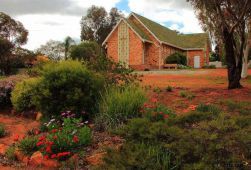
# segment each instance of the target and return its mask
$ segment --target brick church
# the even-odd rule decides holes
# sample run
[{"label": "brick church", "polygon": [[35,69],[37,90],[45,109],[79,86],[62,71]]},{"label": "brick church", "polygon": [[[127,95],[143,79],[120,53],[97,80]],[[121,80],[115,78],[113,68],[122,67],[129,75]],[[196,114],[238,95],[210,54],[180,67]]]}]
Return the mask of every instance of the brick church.
[{"label": "brick church", "polygon": [[135,13],[131,13],[128,18],[122,18],[119,22],[114,28],[108,36],[103,43],[107,51],[107,55],[116,62],[121,62],[128,66],[137,70],[152,69],[162,69],[163,67],[165,58],[176,52],[179,52],[187,56],[187,65],[196,68],[200,68],[209,63],[209,55],[211,47],[208,34],[204,33],[192,34],[180,34],[146,18]]}]

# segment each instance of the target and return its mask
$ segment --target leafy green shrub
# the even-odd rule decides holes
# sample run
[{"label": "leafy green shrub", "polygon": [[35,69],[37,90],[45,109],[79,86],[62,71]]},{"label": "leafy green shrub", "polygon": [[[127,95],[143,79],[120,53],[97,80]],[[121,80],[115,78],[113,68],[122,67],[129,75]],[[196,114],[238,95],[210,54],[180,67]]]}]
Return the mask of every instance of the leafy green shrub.
[{"label": "leafy green shrub", "polygon": [[227,110],[230,112],[236,112],[240,114],[241,115],[251,115],[251,103],[249,102],[241,101],[225,100],[223,101],[222,101],[219,103],[227,106]]},{"label": "leafy green shrub", "polygon": [[16,159],[15,152],[16,147],[13,145],[9,147],[8,147],[5,153],[5,156],[10,160],[15,160]]},{"label": "leafy green shrub", "polygon": [[145,143],[127,143],[118,151],[110,149],[109,149],[105,158],[104,159],[104,164],[99,167],[99,169],[174,169],[176,165],[172,165],[172,153],[166,148],[161,146],[155,145],[149,145]]},{"label": "leafy green shrub", "polygon": [[166,87],[166,91],[168,92],[172,92],[173,91],[173,87],[169,85],[169,86]]},{"label": "leafy green shrub", "polygon": [[12,104],[16,111],[20,112],[34,108],[35,106],[32,99],[36,94],[37,96],[37,88],[40,82],[40,79],[38,78],[31,78],[26,80],[25,80],[17,84],[11,94],[11,98]]},{"label": "leafy green shrub", "polygon": [[179,64],[178,65],[178,69],[192,69],[192,67],[190,66]]},{"label": "leafy green shrub", "polygon": [[95,42],[82,42],[81,44],[72,46],[70,52],[70,58],[74,60],[79,60],[90,61],[94,61],[98,58],[97,57],[101,55],[101,49],[99,45]]},{"label": "leafy green shrub", "polygon": [[167,64],[176,64],[187,65],[187,60],[186,56],[180,53],[177,52],[170,55],[171,56],[166,57],[165,62]]},{"label": "leafy green shrub", "polygon": [[214,65],[205,65],[201,68],[208,69],[216,69],[216,66]]},{"label": "leafy green shrub", "polygon": [[102,97],[101,101],[99,105],[99,109],[100,113],[97,115],[96,119],[97,123],[106,128],[109,127],[115,127],[120,125],[124,123],[129,119],[136,117],[140,115],[139,111],[142,106],[146,100],[144,90],[139,87],[132,85],[121,88],[116,88],[114,87],[110,89],[108,89]]},{"label": "leafy green shrub", "polygon": [[37,146],[38,138],[37,136],[29,136],[25,138],[18,143],[18,149],[23,153],[29,156],[31,156],[34,152],[38,151],[39,147]]},{"label": "leafy green shrub", "polygon": [[153,92],[157,93],[158,94],[162,92],[162,91],[159,87],[155,87],[153,90]]},{"label": "leafy green shrub", "polygon": [[69,110],[74,112],[79,115],[80,115],[83,110],[91,114],[97,110],[97,103],[99,99],[104,83],[103,79],[100,75],[93,72],[89,70],[79,62],[75,61],[65,61],[58,63],[45,65],[43,71],[41,80],[38,86],[37,95],[35,95],[33,99],[36,107],[46,115],[59,115],[62,111]]},{"label": "leafy green shrub", "polygon": [[186,98],[190,100],[191,100],[196,97],[195,96],[193,93],[186,91],[180,91],[179,94],[181,97]]},{"label": "leafy green shrub", "polygon": [[0,125],[0,138],[4,137],[6,134],[5,128],[3,124],[1,122]]},{"label": "leafy green shrub", "polygon": [[[248,169],[248,164],[246,164],[251,159],[250,144],[250,124],[246,120],[248,116],[239,115],[238,117],[222,113],[222,111],[216,107],[211,105],[200,105],[197,110],[185,115],[168,118],[166,121],[158,121],[153,122],[146,118],[141,118],[131,119],[128,124],[116,131],[116,134],[122,136],[125,140],[124,146],[120,150],[114,151],[116,150],[109,151],[104,160],[105,161],[104,165],[110,168],[121,169],[129,169],[134,166],[138,169],[147,169],[149,165],[152,169],[162,169],[152,167],[148,163],[159,166],[158,163],[163,166],[165,161],[155,161],[156,156],[155,153],[162,155],[161,149],[155,149],[156,152],[152,152],[148,150],[148,147],[153,148],[157,147],[161,148],[165,148],[165,154],[169,153],[169,167],[174,167],[177,169],[227,169],[229,166],[240,169]],[[148,154],[141,150],[140,144],[150,153]],[[145,157],[147,161],[143,160]]]}]

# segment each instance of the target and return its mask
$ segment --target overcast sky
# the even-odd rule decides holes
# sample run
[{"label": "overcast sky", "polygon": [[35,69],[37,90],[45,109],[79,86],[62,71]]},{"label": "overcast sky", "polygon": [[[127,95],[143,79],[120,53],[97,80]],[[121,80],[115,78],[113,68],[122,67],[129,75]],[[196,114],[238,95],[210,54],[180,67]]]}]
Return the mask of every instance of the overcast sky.
[{"label": "overcast sky", "polygon": [[32,50],[37,48],[41,45],[52,39],[62,41],[66,36],[70,36],[75,39],[80,40],[80,22],[81,16],[85,15],[88,8],[93,5],[102,6],[109,10],[113,7],[116,7],[127,15],[132,11],[142,15],[160,23],[161,24],[184,33],[191,33],[202,32],[202,31],[191,7],[185,0],[0,0],[0,11],[8,14],[17,20],[21,21],[28,30],[29,32],[29,39],[27,44],[25,47]]}]

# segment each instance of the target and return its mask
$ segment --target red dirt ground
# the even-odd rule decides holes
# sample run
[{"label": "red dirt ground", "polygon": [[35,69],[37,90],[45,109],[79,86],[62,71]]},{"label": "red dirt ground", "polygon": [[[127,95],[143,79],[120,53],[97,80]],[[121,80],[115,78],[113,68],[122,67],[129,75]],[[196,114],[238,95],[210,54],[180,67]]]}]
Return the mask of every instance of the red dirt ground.
[{"label": "red dirt ground", "polygon": [[[150,86],[153,88],[158,87],[163,91],[159,93],[158,92],[157,96],[161,103],[166,105],[178,113],[184,113],[188,111],[190,106],[195,105],[202,103],[219,104],[219,102],[223,101],[228,99],[236,101],[251,101],[251,81],[250,76],[248,79],[242,80],[242,84],[245,88],[233,90],[227,90],[227,69],[212,69],[208,70],[182,71],[180,74],[180,71],[174,71],[158,72],[158,71],[144,75],[142,81],[144,85]],[[195,99],[189,100],[190,99],[180,97],[180,91],[187,91],[195,95]],[[173,86],[173,92],[166,92],[165,88],[168,86]],[[152,92],[151,95],[156,95],[156,93]],[[251,75],[251,70],[249,70],[249,75]]]}]

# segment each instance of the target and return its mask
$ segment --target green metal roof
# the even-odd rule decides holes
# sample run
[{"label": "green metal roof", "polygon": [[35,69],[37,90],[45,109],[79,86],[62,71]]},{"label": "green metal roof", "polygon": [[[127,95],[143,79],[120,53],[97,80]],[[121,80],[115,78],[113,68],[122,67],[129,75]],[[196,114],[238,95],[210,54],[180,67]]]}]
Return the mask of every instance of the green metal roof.
[{"label": "green metal roof", "polygon": [[205,48],[206,45],[209,39],[209,37],[207,33],[191,34],[179,34],[175,31],[174,31],[155,22],[138,14],[134,13],[133,14],[154,34],[160,41],[182,48]]}]

